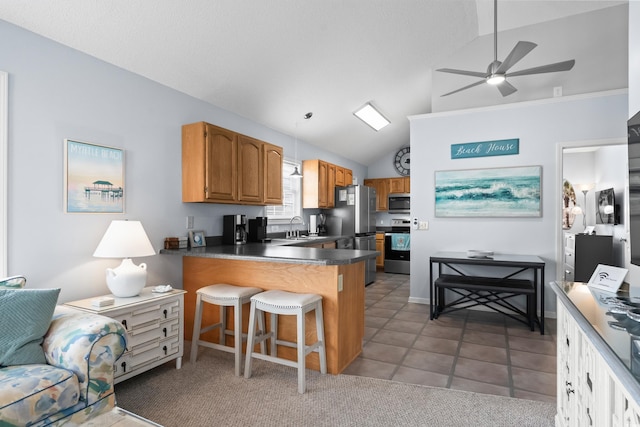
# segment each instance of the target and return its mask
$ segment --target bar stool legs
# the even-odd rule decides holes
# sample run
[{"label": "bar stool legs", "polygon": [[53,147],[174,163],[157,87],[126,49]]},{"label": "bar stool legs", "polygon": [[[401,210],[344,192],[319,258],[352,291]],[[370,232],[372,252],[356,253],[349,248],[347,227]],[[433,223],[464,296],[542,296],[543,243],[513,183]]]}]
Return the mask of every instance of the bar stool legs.
[{"label": "bar stool legs", "polygon": [[[194,320],[190,362],[195,363],[197,358],[198,346],[234,353],[235,357],[235,376],[241,376],[242,354],[242,347],[243,339],[247,336],[242,333],[242,310],[243,304],[248,303],[253,295],[260,293],[262,289],[251,287],[244,287],[225,284],[217,284],[197,289],[196,311]],[[204,303],[220,306],[220,322],[202,327],[202,316]],[[218,344],[199,339],[202,334],[217,328],[221,331]],[[227,329],[226,307],[234,307],[234,330]],[[226,335],[234,336],[234,347],[225,346]],[[259,329],[264,330],[264,317],[258,316]],[[261,353],[266,353],[265,344],[261,342]]]},{"label": "bar stool legs", "polygon": [[[319,353],[320,369],[323,374],[327,373],[326,352],[324,334],[322,306],[322,296],[314,294],[300,294],[275,290],[260,293],[251,297],[251,302],[245,368],[244,375],[246,379],[251,377],[252,359],[256,358],[298,368],[298,392],[303,394],[306,390],[306,356],[314,351]],[[296,343],[277,339],[277,315],[295,315],[297,319],[297,339]],[[315,310],[317,341],[310,345],[306,345],[305,338],[305,313]],[[265,312],[271,313],[271,327],[268,333],[257,334],[255,329],[256,325],[256,315],[260,319]],[[297,362],[277,357],[277,344],[297,349]],[[253,351],[255,344],[262,343],[267,339],[271,339],[271,354],[267,355]]]}]

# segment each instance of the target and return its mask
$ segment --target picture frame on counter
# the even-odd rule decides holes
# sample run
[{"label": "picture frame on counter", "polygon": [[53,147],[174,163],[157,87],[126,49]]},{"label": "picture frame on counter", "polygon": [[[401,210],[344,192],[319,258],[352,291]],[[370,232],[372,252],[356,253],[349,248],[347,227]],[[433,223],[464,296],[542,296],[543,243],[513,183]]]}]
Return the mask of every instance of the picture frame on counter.
[{"label": "picture frame on counter", "polygon": [[199,231],[201,230],[196,231],[190,230],[189,233],[189,243],[191,248],[204,247],[206,246],[206,239],[204,233],[204,231]]}]

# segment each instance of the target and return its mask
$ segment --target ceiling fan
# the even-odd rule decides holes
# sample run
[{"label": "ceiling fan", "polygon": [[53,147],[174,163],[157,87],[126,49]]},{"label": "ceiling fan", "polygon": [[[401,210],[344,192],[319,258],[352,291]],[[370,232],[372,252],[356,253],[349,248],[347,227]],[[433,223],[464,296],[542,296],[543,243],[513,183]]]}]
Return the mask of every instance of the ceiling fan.
[{"label": "ceiling fan", "polygon": [[509,73],[508,72],[514,65],[522,59],[538,45],[534,43],[525,41],[519,41],[503,62],[497,61],[497,0],[494,0],[494,60],[489,65],[486,72],[479,72],[445,68],[437,69],[436,71],[470,76],[483,78],[481,80],[440,96],[444,97],[480,85],[486,82],[491,85],[495,85],[503,96],[508,96],[518,90],[506,80],[511,77],[563,71],[567,71],[573,68],[576,60],[570,60],[531,68]]}]

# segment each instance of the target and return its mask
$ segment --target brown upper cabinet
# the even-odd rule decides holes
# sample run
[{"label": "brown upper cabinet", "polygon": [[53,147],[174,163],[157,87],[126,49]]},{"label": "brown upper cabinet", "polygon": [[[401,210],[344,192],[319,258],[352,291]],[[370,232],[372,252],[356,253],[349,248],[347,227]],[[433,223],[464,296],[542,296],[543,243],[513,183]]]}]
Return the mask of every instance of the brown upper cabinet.
[{"label": "brown upper cabinet", "polygon": [[372,187],[376,189],[376,211],[387,211],[388,209],[389,180],[390,179],[364,179],[364,185]]},{"label": "brown upper cabinet", "polygon": [[282,185],[283,177],[283,150],[281,147],[267,143],[263,143],[264,174],[265,178],[264,183],[264,201],[266,205],[281,205],[283,202],[283,189]]},{"label": "brown upper cabinet", "polygon": [[410,177],[403,177],[401,178],[383,178],[365,179],[363,184],[372,187],[376,189],[376,211],[388,211],[388,198],[389,194],[398,193],[410,193]]},{"label": "brown upper cabinet", "polygon": [[346,168],[317,159],[313,160],[305,160],[302,162],[303,186],[303,208],[331,208],[335,206],[335,187],[340,186],[351,185],[353,174],[351,170]]},{"label": "brown upper cabinet", "polygon": [[410,179],[407,177],[400,178],[389,178],[389,193],[410,193]]},{"label": "brown upper cabinet", "polygon": [[183,202],[199,202],[265,205],[282,204],[282,148],[238,133],[203,122],[199,122],[182,126],[182,176]]}]

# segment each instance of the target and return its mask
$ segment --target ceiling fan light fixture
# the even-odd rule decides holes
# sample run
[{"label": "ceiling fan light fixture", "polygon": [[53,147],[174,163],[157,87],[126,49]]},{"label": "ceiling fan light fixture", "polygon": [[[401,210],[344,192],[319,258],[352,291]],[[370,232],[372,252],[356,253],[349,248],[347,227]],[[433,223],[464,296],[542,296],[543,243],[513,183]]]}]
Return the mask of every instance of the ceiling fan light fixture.
[{"label": "ceiling fan light fixture", "polygon": [[372,128],[376,131],[378,131],[386,126],[390,124],[390,121],[381,114],[371,103],[367,103],[362,107],[354,112],[353,114]]},{"label": "ceiling fan light fixture", "polygon": [[486,82],[491,85],[497,85],[503,83],[506,79],[505,75],[503,74],[492,74],[486,78]]}]

